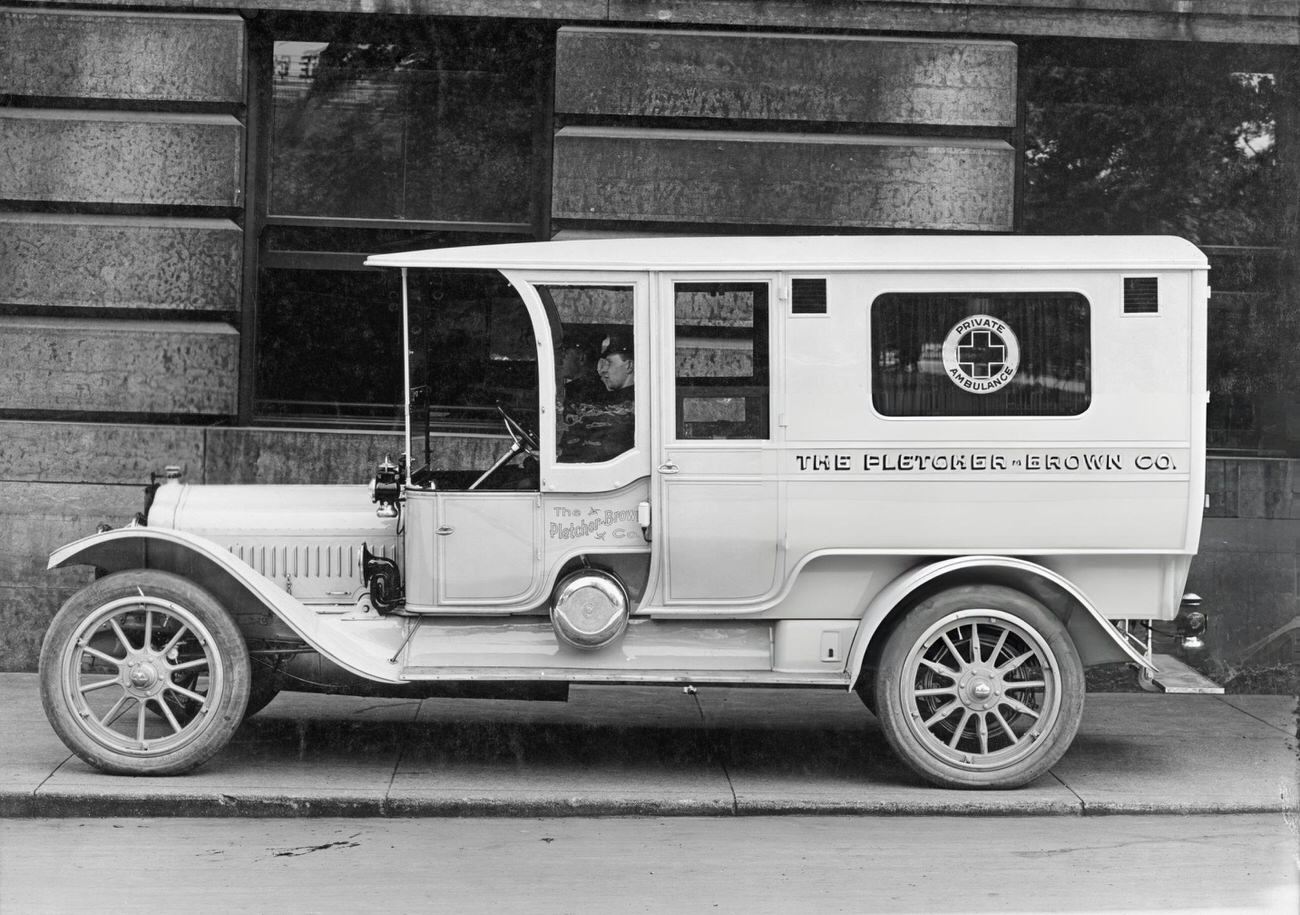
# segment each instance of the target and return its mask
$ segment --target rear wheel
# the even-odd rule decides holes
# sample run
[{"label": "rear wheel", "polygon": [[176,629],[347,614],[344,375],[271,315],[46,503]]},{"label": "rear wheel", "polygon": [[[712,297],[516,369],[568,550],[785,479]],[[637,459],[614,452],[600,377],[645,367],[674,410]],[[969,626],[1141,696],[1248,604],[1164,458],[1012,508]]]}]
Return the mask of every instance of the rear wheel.
[{"label": "rear wheel", "polygon": [[208,592],[181,577],[154,570],[133,570],[104,577],[72,597],[53,619],[42,646],[40,678],[42,701],[51,724],[67,746],[88,763],[106,772],[130,775],[166,775],[182,773],[201,765],[222,749],[238,727],[248,702],[250,685],[249,657],[243,638],[233,620]]},{"label": "rear wheel", "polygon": [[1046,772],[1069,748],[1081,720],[1085,690],[1082,664],[1064,625],[1049,609],[1020,592],[1000,586],[966,586],[943,591],[918,604],[888,637],[875,674],[874,696],[882,729],[893,750],[916,772],[937,785],[966,788],[1009,788],[1026,784]]}]

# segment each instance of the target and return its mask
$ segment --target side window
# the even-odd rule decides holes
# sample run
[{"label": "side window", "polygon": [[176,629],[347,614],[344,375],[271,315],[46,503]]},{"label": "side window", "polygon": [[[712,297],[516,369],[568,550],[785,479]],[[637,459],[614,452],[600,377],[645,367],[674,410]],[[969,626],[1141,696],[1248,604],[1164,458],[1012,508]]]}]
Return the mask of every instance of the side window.
[{"label": "side window", "polygon": [[768,284],[759,282],[723,283],[678,283],[674,287],[676,435],[678,440],[717,439],[741,440],[768,439],[770,397],[768,323]]},{"label": "side window", "polygon": [[871,309],[872,395],[876,412],[889,417],[1074,416],[1087,410],[1091,396],[1090,303],[1078,293],[1038,293],[892,293],[878,296]]},{"label": "side window", "polygon": [[634,290],[628,286],[546,285],[537,288],[556,333],[556,461],[563,463],[599,463],[615,458],[635,447]]}]

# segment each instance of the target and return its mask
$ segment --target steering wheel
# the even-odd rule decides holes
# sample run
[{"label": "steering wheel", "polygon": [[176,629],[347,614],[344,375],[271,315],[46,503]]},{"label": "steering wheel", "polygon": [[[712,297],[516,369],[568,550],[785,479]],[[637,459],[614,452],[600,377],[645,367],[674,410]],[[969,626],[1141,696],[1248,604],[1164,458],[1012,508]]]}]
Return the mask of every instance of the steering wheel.
[{"label": "steering wheel", "polygon": [[469,486],[468,490],[476,490],[488,479],[521,452],[531,457],[536,457],[539,447],[535,436],[531,433],[500,404],[496,406],[503,419],[507,430],[513,440],[511,448]]},{"label": "steering wheel", "polygon": [[523,450],[534,457],[539,450],[539,445],[535,435],[530,432],[499,402],[496,406],[503,419],[507,431],[511,436],[519,450]]}]

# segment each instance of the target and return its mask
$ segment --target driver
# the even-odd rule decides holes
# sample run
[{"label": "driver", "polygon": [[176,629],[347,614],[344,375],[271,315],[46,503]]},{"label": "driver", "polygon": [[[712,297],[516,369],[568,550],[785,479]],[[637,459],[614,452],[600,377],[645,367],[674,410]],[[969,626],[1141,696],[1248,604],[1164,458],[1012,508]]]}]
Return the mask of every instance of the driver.
[{"label": "driver", "polygon": [[558,461],[566,463],[593,463],[609,460],[631,449],[635,441],[635,378],[632,340],[629,335],[615,331],[607,335],[602,342],[596,371],[608,394],[600,403],[577,404],[570,423],[560,440]]},{"label": "driver", "polygon": [[559,352],[557,375],[558,424],[557,431],[560,437],[587,405],[603,402],[607,397],[606,389],[597,374],[596,367],[598,345],[596,339],[570,332]]}]

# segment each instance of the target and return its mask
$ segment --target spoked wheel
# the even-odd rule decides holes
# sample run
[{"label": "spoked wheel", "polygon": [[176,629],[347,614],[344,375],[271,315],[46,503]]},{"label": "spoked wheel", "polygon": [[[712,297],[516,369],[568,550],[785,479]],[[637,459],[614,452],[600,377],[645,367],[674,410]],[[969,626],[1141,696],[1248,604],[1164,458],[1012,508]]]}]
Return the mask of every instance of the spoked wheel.
[{"label": "spoked wheel", "polygon": [[226,744],[242,719],[250,688],[249,656],[241,634],[227,613],[206,591],[179,577],[150,569],[118,573],[100,579],[70,599],[55,617],[46,636],[41,653],[41,697],[51,724],[69,748],[88,763],[110,773],[133,775],[178,774],[206,762]]},{"label": "spoked wheel", "polygon": [[967,586],[942,592],[918,604],[888,639],[876,674],[875,695],[884,734],[896,753],[926,780],[948,787],[1003,788],[1024,785],[1048,770],[1067,750],[1081,721],[1085,689],[1081,662],[1065,627],[1051,611],[1020,592],[997,586]]}]

